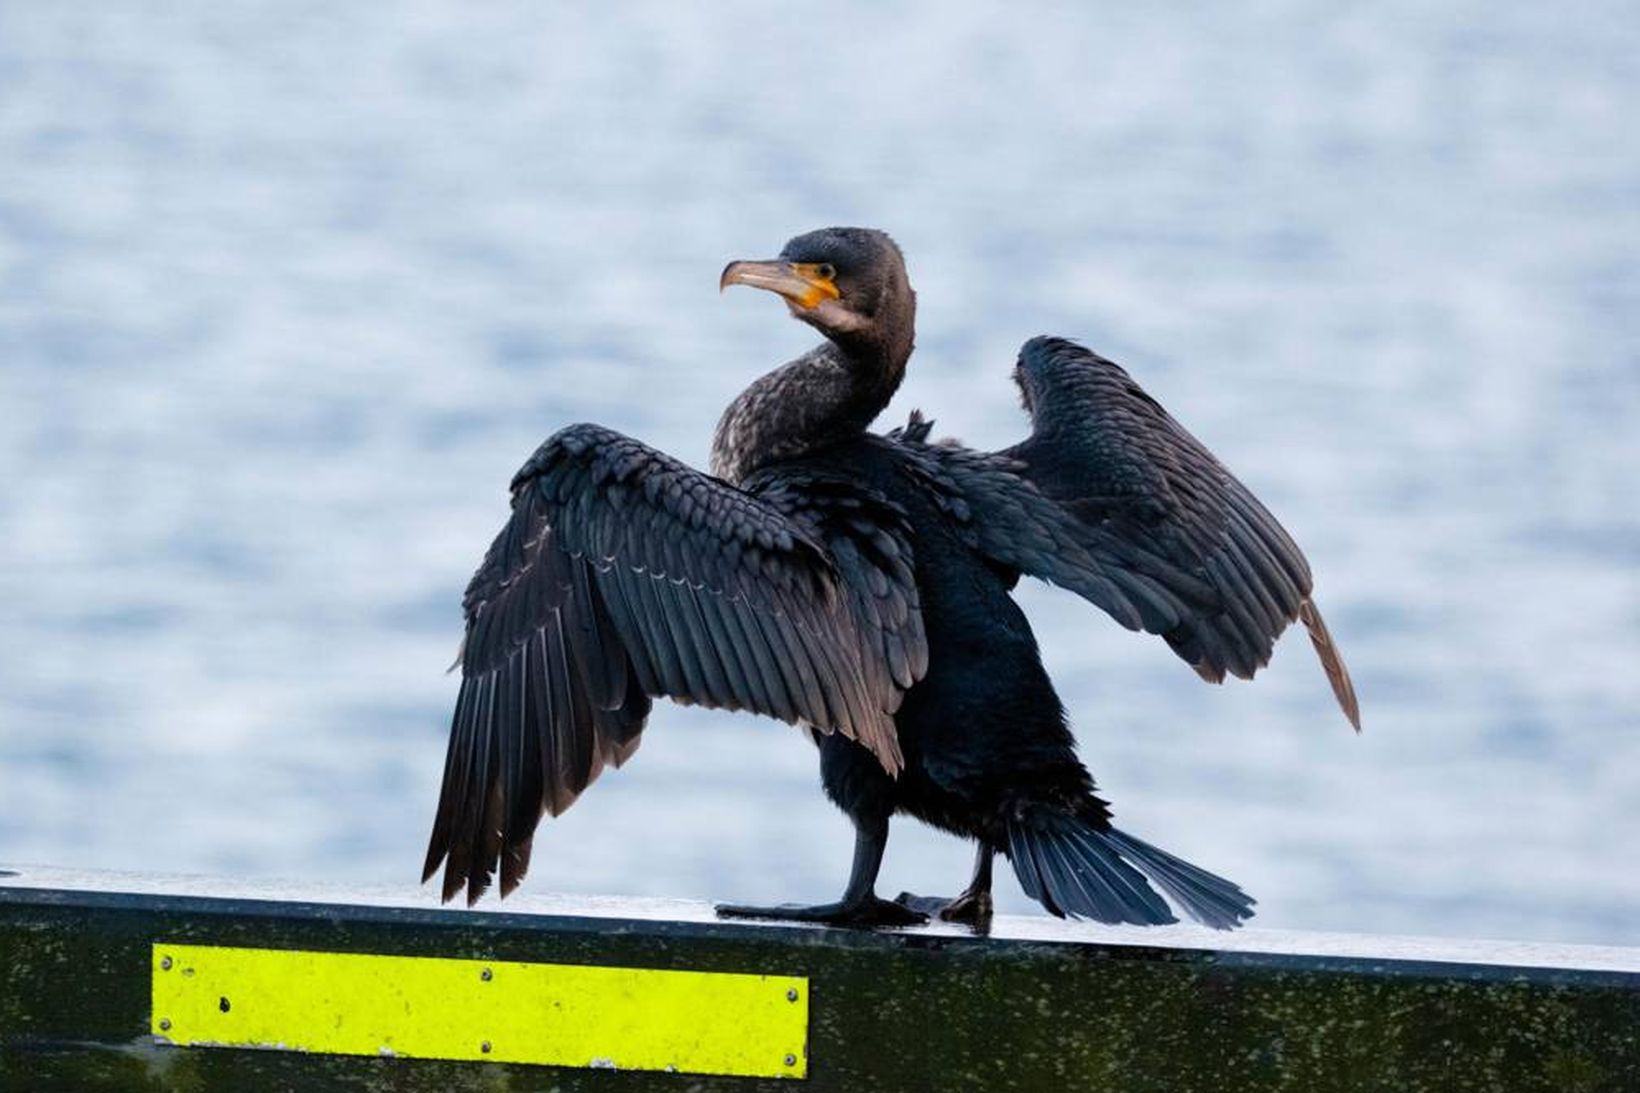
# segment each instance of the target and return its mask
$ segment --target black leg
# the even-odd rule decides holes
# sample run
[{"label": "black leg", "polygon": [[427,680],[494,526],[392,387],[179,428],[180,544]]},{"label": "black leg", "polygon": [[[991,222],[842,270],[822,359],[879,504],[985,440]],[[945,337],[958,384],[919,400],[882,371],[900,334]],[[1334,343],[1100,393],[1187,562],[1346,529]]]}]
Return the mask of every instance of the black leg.
[{"label": "black leg", "polygon": [[988,921],[992,915],[993,903],[991,894],[993,865],[995,850],[983,841],[978,846],[974,874],[967,888],[939,913],[941,918],[951,921],[978,923]]},{"label": "black leg", "polygon": [[852,869],[844,894],[838,902],[808,906],[791,904],[768,906],[718,905],[716,909],[719,916],[734,918],[761,918],[860,927],[920,925],[928,920],[928,915],[896,902],[884,900],[875,895],[874,888],[888,836],[888,820],[885,816],[864,821],[856,819],[856,842]]},{"label": "black leg", "polygon": [[973,876],[967,888],[954,899],[949,900],[933,897],[922,897],[903,892],[896,902],[914,910],[936,915],[942,920],[982,926],[990,921],[993,908],[991,892],[993,864],[995,849],[982,840],[978,846]]}]

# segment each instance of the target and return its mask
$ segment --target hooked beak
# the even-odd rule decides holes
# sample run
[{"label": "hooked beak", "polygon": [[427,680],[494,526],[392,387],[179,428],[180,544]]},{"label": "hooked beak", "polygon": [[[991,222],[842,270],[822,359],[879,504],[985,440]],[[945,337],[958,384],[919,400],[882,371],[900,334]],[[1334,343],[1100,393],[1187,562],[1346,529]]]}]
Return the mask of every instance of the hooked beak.
[{"label": "hooked beak", "polygon": [[742,284],[775,292],[796,306],[805,310],[815,308],[826,300],[839,298],[840,292],[832,278],[821,273],[819,263],[794,263],[782,260],[767,261],[735,261],[726,266],[720,278],[720,292],[731,285]]}]

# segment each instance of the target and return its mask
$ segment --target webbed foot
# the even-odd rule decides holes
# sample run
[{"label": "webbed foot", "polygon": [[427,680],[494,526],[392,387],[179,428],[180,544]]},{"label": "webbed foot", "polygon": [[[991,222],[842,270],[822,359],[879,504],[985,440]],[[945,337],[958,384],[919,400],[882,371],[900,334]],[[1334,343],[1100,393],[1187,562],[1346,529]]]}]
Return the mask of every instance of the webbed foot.
[{"label": "webbed foot", "polygon": [[978,927],[989,923],[993,912],[993,901],[989,892],[966,891],[953,899],[918,896],[908,892],[902,892],[895,902],[903,907],[930,915],[944,921],[966,924]]},{"label": "webbed foot", "polygon": [[762,919],[815,923],[854,928],[875,928],[920,925],[929,921],[929,915],[920,910],[874,896],[851,903],[838,902],[815,905],[784,904],[771,906],[717,905],[715,909],[719,917]]}]

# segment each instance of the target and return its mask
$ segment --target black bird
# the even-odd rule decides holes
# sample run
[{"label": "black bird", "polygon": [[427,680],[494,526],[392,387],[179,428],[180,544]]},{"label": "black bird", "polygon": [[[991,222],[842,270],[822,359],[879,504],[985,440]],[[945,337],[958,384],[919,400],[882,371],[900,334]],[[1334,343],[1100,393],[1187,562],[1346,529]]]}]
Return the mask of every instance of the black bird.
[{"label": "black bird", "polygon": [[903,812],[978,843],[977,866],[967,890],[937,908],[945,919],[980,921],[990,916],[993,855],[1007,855],[1025,891],[1054,915],[1155,925],[1176,921],[1162,894],[1205,925],[1229,929],[1251,915],[1252,900],[1234,884],[1119,830],[1082,764],[1026,619],[1009,593],[1023,573],[1079,593],[1129,629],[1157,634],[1206,681],[1250,677],[1270,659],[1273,641],[1294,618],[1304,622],[1344,714],[1359,729],[1358,705],[1345,667],[1311,596],[1311,573],[1297,545],[1246,488],[1115,364],[1063,338],[1035,337],[1023,345],[1014,374],[1033,427],[1025,441],[997,453],[932,442],[923,418],[883,436],[867,430],[899,386],[913,347],[915,299],[898,245],[878,230],[830,227],[791,239],[777,260],[731,262],[719,283],[770,289],[826,341],[754,382],[726,410],[715,433],[710,476],[606,427],[575,424],[549,438],[512,479],[512,513],[466,590],[462,677],[424,880],[444,865],[443,897],[479,898],[498,867],[503,896],[523,878],[540,815],[562,813],[608,764],[618,766],[635,751],[653,698],[756,712],[805,726],[819,745],[824,790],[856,825],[854,866],[840,901],[817,906],[719,907],[720,913],[864,926],[922,922],[929,900],[879,898],[874,889],[892,815]]}]

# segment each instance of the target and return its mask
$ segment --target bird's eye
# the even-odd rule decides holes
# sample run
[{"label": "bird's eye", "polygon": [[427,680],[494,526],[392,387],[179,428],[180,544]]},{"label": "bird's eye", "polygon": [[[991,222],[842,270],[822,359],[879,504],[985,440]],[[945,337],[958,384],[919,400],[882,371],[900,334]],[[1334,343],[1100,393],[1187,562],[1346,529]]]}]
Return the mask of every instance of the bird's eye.
[{"label": "bird's eye", "polygon": [[828,263],[822,263],[817,266],[816,271],[819,276],[826,280],[834,280],[836,275],[836,271],[834,266]]}]

